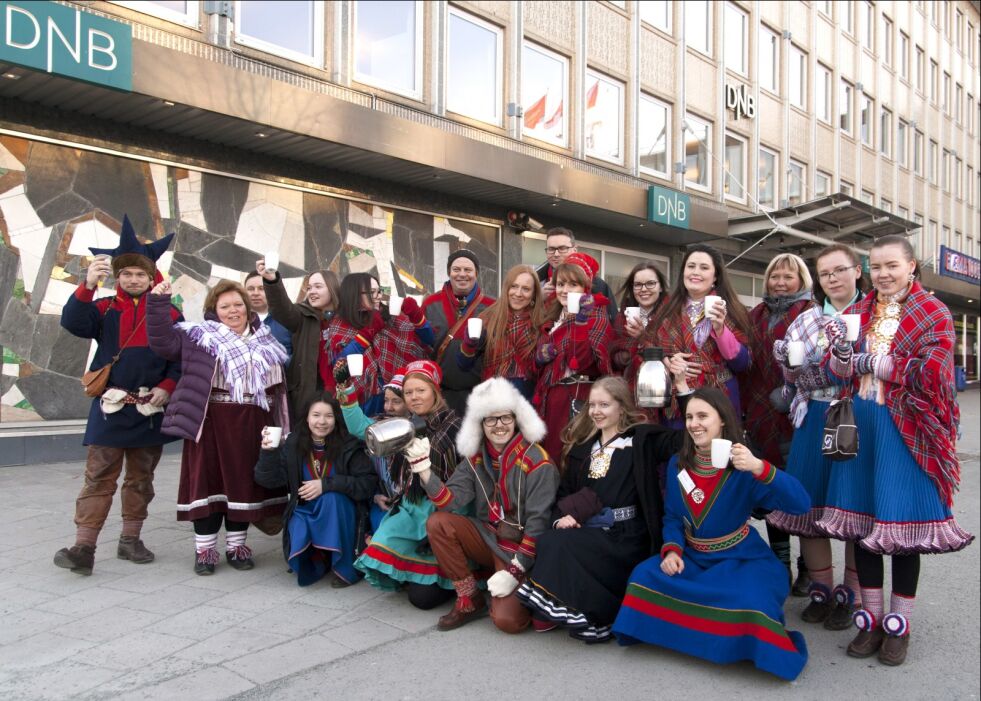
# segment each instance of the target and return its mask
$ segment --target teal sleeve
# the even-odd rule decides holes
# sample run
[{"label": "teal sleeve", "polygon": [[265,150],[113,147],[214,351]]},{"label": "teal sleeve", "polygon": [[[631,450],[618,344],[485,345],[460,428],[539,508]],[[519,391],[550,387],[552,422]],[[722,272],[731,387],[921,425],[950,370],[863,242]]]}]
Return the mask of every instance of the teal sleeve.
[{"label": "teal sleeve", "polygon": [[347,406],[342,406],[342,415],[349,433],[356,438],[360,440],[364,440],[365,430],[375,422],[366,416],[358,403]]}]

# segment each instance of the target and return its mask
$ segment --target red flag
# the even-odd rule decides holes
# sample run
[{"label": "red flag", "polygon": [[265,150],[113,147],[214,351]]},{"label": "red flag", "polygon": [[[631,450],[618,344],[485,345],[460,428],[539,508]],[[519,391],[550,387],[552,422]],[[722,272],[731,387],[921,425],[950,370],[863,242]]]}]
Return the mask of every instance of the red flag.
[{"label": "red flag", "polygon": [[587,91],[586,98],[586,108],[589,109],[595,107],[597,100],[598,95],[599,81],[597,80],[591,88]]},{"label": "red flag", "polygon": [[563,112],[563,104],[561,101],[550,118],[545,122],[544,127],[546,129],[551,129],[561,123]]},{"label": "red flag", "polygon": [[545,116],[545,112],[547,93],[530,107],[524,111],[524,127],[530,130],[535,129]]}]

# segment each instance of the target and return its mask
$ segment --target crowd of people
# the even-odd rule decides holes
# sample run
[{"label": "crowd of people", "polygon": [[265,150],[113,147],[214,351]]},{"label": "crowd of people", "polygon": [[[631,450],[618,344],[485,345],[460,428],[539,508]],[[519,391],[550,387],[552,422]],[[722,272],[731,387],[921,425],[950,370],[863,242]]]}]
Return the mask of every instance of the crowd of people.
[{"label": "crowd of people", "polygon": [[[688,248],[673,287],[653,262],[638,263],[615,298],[592,257],[578,251],[570,229],[549,230],[543,267],[515,266],[504,275],[500,299],[490,298],[477,284],[481,261],[466,248],[449,255],[443,288],[421,301],[387,299],[374,275],[311,271],[297,301],[291,301],[279,274],[260,259],[244,283],[222,279],[208,291],[201,323],[185,322],[155,264],[171,240],[140,244],[127,219],[117,249],[98,253],[63,312],[62,324],[69,332],[98,342],[85,390],[94,397],[88,423],[85,482],[76,504],[76,543],[56,553],[55,565],[91,575],[97,542],[121,474],[122,527],[117,556],[142,565],[155,559],[140,537],[163,444],[183,439],[176,518],[194,523],[193,572],[204,577],[217,571],[222,524],[227,565],[241,571],[255,566],[247,529],[282,535],[284,557],[301,587],[326,579],[336,588],[359,582],[405,595],[421,610],[455,601],[436,627],[449,631],[488,614],[497,628],[508,633],[562,629],[584,642],[650,643],[723,664],[744,659],[783,679],[796,679],[808,660],[804,636],[788,629],[783,607],[792,590],[811,597],[802,621],[834,630],[858,627],[847,654],[898,666],[907,656],[921,554],[958,551],[974,540],[951,515],[960,476],[955,444],[959,417],[953,380],[953,324],[949,310],[920,286],[918,264],[906,238],[886,235],[870,250],[870,288],[852,248],[830,245],[809,265],[795,254],[778,254],[765,270],[766,295],[752,311],[740,303],[719,251],[703,243]],[[661,348],[672,387],[664,407],[638,406],[636,398],[645,349]],[[831,405],[853,405],[858,445],[852,455],[829,455],[825,438]],[[414,435],[397,451],[366,453],[365,434],[397,419],[410,420]],[[843,543],[845,569],[840,580],[833,572],[831,540]],[[892,558],[892,590],[887,606],[883,591],[883,556]],[[111,274],[117,283],[115,297],[96,297],[98,286]],[[796,581],[790,556],[792,536],[801,539]],[[752,525],[752,518],[766,519],[766,541]]]}]

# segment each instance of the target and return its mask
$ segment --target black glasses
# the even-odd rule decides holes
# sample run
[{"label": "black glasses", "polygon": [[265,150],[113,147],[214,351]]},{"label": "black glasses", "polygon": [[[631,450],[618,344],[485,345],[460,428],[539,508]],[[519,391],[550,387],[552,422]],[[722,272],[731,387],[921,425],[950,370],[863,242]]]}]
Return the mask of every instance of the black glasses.
[{"label": "black glasses", "polygon": [[634,290],[640,290],[644,289],[649,290],[653,290],[658,289],[659,285],[659,281],[654,280],[646,282],[635,282],[632,286]]},{"label": "black glasses", "polygon": [[492,416],[484,417],[482,421],[484,427],[490,428],[495,426],[499,423],[504,426],[509,426],[513,424],[515,420],[515,416],[512,414],[507,414],[500,416]]},{"label": "black glasses", "polygon": [[820,273],[819,274],[819,279],[825,282],[843,276],[844,273],[850,270],[857,268],[859,266],[840,266],[832,270]]},{"label": "black glasses", "polygon": [[555,254],[564,254],[571,250],[572,246],[563,245],[563,246],[550,247],[546,246],[546,253],[550,255]]}]

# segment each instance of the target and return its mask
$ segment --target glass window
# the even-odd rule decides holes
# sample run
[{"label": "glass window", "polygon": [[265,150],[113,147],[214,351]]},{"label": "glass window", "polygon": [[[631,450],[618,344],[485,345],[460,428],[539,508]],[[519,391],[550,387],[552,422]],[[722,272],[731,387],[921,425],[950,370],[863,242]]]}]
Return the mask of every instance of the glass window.
[{"label": "glass window", "polygon": [[355,77],[357,81],[414,97],[421,97],[422,89],[422,31],[422,5],[414,0],[390,0],[385,2],[357,2],[355,9]]},{"label": "glass window", "polygon": [[963,21],[963,14],[960,10],[956,10],[954,27],[956,44],[958,49],[962,51],[963,43],[962,33]]},{"label": "glass window", "polygon": [[779,79],[778,75],[779,57],[779,42],[777,34],[762,26],[759,32],[758,59],[758,70],[760,87],[775,93],[779,93]]},{"label": "glass window", "polygon": [[195,27],[199,26],[199,0],[134,0],[128,1],[116,0],[115,4],[131,8],[143,13],[159,17],[163,19]]},{"label": "glass window", "polygon": [[730,133],[726,133],[725,142],[725,160],[724,191],[727,198],[741,201],[745,201],[745,193],[744,184],[746,180],[745,172],[746,160],[746,151],[747,145],[745,139]]},{"label": "glass window", "polygon": [[950,158],[950,151],[944,148],[942,151],[941,170],[940,168],[941,189],[945,191],[949,191],[949,180]]},{"label": "glass window", "polygon": [[863,189],[860,194],[860,200],[870,205],[874,205],[874,195],[872,192]]},{"label": "glass window", "polygon": [[639,105],[639,136],[638,141],[640,170],[670,179],[669,167],[670,161],[669,147],[670,115],[668,106],[642,93]]},{"label": "glass window", "polygon": [[892,212],[892,202],[885,198],[880,198],[880,208],[888,212]]},{"label": "glass window", "polygon": [[762,147],[759,151],[758,166],[758,203],[762,208],[775,209],[778,196],[775,177],[779,158],[777,154]]},{"label": "glass window", "polygon": [[955,88],[954,109],[954,114],[955,120],[959,125],[962,121],[963,113],[963,89],[960,84],[956,84]]},{"label": "glass window", "polygon": [[822,197],[830,194],[831,182],[831,176],[818,170],[815,175],[815,197]]},{"label": "glass window", "polygon": [[897,122],[896,149],[896,159],[899,164],[904,167],[908,166],[907,158],[908,123],[901,119]]},{"label": "glass window", "polygon": [[843,31],[849,34],[854,34],[854,17],[852,4],[851,0],[837,0],[838,9],[839,23]]},{"label": "glass window", "polygon": [[502,30],[450,6],[449,11],[447,50],[447,110],[497,125],[502,122]]},{"label": "glass window", "polygon": [[807,58],[805,53],[801,51],[798,47],[791,45],[790,52],[790,57],[788,63],[789,77],[789,98],[792,104],[806,110]]},{"label": "glass window", "polygon": [[929,140],[928,155],[928,161],[929,179],[930,183],[936,185],[938,181],[938,143],[934,140]]},{"label": "glass window", "polygon": [[913,140],[913,160],[914,172],[918,175],[923,176],[923,158],[924,136],[923,132],[914,129]]},{"label": "glass window", "polygon": [[725,68],[746,75],[748,70],[747,48],[748,44],[748,15],[732,3],[726,3],[724,13]]},{"label": "glass window", "polygon": [[587,155],[621,164],[623,163],[623,84],[591,71],[587,71],[585,105],[585,149]]},{"label": "glass window", "polygon": [[861,5],[862,19],[862,32],[861,36],[863,46],[867,49],[874,51],[875,47],[875,7],[873,3],[868,0],[863,0]]},{"label": "glass window", "polygon": [[846,181],[841,181],[839,189],[842,194],[846,195],[851,196],[853,192],[853,186]]},{"label": "glass window", "polygon": [[309,0],[282,0],[275,2],[236,2],[237,33],[236,42],[265,51],[319,66],[323,64],[323,4]]},{"label": "glass window", "polygon": [[898,206],[896,211],[897,215],[904,219],[909,219],[909,213],[908,208],[902,206]]},{"label": "glass window", "polygon": [[930,74],[929,78],[930,82],[929,87],[929,97],[932,103],[936,104],[938,100],[939,66],[935,60],[931,59],[930,62]]},{"label": "glass window", "polygon": [[944,72],[943,77],[942,108],[945,114],[950,115],[951,113],[951,92],[950,88],[951,78],[950,73]]},{"label": "glass window", "polygon": [[819,12],[828,17],[832,17],[832,4],[830,0],[823,0],[815,3],[817,8]]},{"label": "glass window", "polygon": [[920,47],[916,45],[915,50],[916,63],[915,66],[915,86],[917,90],[922,92],[924,87],[925,55],[924,50]]},{"label": "glass window", "polygon": [[788,167],[787,174],[787,197],[788,205],[796,205],[802,203],[806,197],[806,167],[798,162],[791,160]]},{"label": "glass window", "polygon": [[686,44],[687,46],[707,55],[712,55],[711,46],[711,6],[708,0],[687,0],[683,5],[685,13],[684,23]]},{"label": "glass window", "polygon": [[522,57],[522,78],[521,82],[523,117],[523,132],[531,137],[563,146],[567,144],[568,134],[568,115],[564,108],[568,95],[568,59],[537,45],[525,41]]},{"label": "glass window", "polygon": [[909,67],[910,55],[909,51],[910,41],[908,36],[904,33],[900,32],[899,68],[901,77],[908,80],[909,74]]},{"label": "glass window", "polygon": [[880,125],[879,129],[880,143],[880,152],[887,157],[891,155],[892,121],[892,112],[884,108],[880,111]]},{"label": "glass window", "polygon": [[893,66],[893,22],[887,17],[883,15],[883,28],[882,35],[883,61],[889,66]]},{"label": "glass window", "polygon": [[847,82],[842,80],[840,84],[839,105],[839,125],[841,130],[850,135],[853,131],[852,114],[852,101],[853,87]]},{"label": "glass window", "polygon": [[685,117],[688,127],[685,131],[685,180],[688,185],[697,189],[710,190],[711,186],[710,172],[711,168],[709,153],[711,142],[711,125],[704,121],[689,114]]},{"label": "glass window", "polygon": [[671,33],[671,7],[672,3],[668,0],[638,0],[638,9],[641,20],[668,33]]},{"label": "glass window", "polygon": [[966,172],[966,186],[967,202],[969,206],[974,206],[974,192],[972,186],[974,179],[972,166],[968,165]]},{"label": "glass window", "polygon": [[975,61],[975,36],[973,23],[968,22],[967,29],[967,41],[969,62],[973,65]]},{"label": "glass window", "polygon": [[967,130],[969,135],[974,135],[975,125],[975,109],[973,96],[969,94],[967,97]]},{"label": "glass window", "polygon": [[961,177],[960,177],[963,167],[963,161],[959,157],[955,157],[953,163],[953,172],[952,176],[953,182],[953,187],[952,189],[957,199],[963,199],[963,194],[961,188]]},{"label": "glass window", "polygon": [[869,146],[873,146],[873,127],[874,101],[867,95],[863,93],[861,97],[860,120],[860,136],[862,143]]},{"label": "glass window", "polygon": [[924,242],[924,247],[922,256],[924,264],[932,262],[934,252],[937,240],[938,230],[938,223],[933,220],[929,220],[926,240]]},{"label": "glass window", "polygon": [[831,70],[819,63],[816,68],[815,85],[815,108],[817,118],[823,122],[830,124],[832,121],[832,97],[831,93],[832,79],[832,74]]}]

